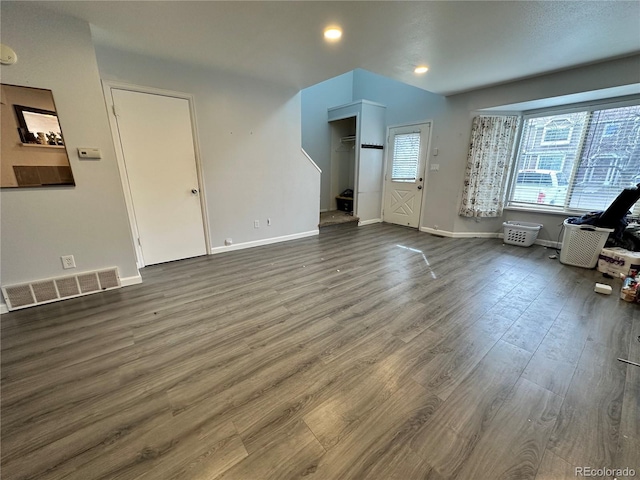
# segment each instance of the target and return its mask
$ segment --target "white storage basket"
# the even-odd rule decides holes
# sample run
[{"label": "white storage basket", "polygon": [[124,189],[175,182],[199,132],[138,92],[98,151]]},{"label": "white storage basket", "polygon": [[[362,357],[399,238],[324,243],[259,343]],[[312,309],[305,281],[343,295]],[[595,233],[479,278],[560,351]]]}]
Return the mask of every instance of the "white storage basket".
[{"label": "white storage basket", "polygon": [[504,232],[504,243],[528,247],[534,244],[539,232],[543,225],[541,224],[513,221],[503,222]]},{"label": "white storage basket", "polygon": [[560,261],[564,264],[587,268],[594,268],[597,264],[599,255],[606,242],[609,234],[615,230],[610,229],[595,227],[591,225],[578,225],[569,223],[566,219],[563,223],[564,227],[564,231],[560,256]]}]

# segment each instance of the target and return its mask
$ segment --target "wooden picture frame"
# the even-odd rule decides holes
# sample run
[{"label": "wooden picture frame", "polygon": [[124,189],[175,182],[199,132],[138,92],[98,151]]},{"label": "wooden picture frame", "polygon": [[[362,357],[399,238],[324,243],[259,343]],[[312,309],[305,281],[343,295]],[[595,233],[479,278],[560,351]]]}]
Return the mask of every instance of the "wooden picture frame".
[{"label": "wooden picture frame", "polygon": [[76,186],[52,92],[51,90],[31,87],[12,85],[1,83],[0,88],[2,108],[0,112],[2,119],[0,123],[2,139],[0,153],[2,160],[0,164],[0,188],[18,188]]},{"label": "wooden picture frame", "polygon": [[43,133],[46,135],[53,133],[57,134],[57,138],[54,143],[47,138],[46,143],[40,143],[43,145],[48,145],[53,146],[64,145],[61,130],[56,111],[47,110],[33,107],[15,104],[14,107],[18,123],[18,130],[22,143],[29,144],[40,144],[38,141],[38,134]]}]

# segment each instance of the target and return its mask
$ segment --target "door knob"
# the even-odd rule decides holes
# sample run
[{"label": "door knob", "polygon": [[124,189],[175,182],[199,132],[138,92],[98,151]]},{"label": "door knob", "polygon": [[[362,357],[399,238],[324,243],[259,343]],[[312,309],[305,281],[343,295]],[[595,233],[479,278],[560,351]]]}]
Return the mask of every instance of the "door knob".
[{"label": "door knob", "polygon": [[198,194],[198,190],[194,188],[194,189],[191,190],[191,193],[195,195]]},{"label": "door knob", "polygon": [[422,185],[418,185],[417,188],[419,190],[421,190],[423,188]]}]

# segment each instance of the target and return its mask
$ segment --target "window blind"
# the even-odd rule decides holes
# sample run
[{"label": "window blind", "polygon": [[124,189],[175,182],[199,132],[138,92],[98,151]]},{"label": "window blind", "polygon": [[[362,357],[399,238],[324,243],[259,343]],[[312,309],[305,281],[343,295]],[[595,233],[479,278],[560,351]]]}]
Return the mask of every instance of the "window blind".
[{"label": "window blind", "polygon": [[420,132],[414,133],[398,134],[394,136],[394,145],[392,167],[392,181],[411,182],[416,181],[419,165],[420,139]]},{"label": "window blind", "polygon": [[[640,183],[640,105],[585,111],[525,119],[510,196],[510,204],[527,204],[567,210],[584,210],[588,211],[605,210],[623,189]],[[550,142],[550,131],[558,130],[557,126],[562,126],[564,142]]]}]

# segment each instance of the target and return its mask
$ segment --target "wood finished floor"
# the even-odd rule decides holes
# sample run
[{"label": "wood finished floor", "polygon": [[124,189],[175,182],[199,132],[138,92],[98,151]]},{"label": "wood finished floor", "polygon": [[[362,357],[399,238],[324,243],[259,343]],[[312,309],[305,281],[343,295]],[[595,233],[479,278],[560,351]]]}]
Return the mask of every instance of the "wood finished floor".
[{"label": "wood finished floor", "polygon": [[551,250],[504,245],[497,239],[444,239],[401,227],[381,224],[357,228],[332,227],[314,238],[145,268],[141,285],[3,315],[1,320],[2,386],[1,425],[2,479],[241,479],[381,479],[521,479],[554,480],[574,478],[574,467],[632,467],[640,474],[640,368],[618,362],[617,356],[640,362],[640,307],[592,292],[598,272],[564,266],[548,258]]}]

